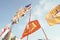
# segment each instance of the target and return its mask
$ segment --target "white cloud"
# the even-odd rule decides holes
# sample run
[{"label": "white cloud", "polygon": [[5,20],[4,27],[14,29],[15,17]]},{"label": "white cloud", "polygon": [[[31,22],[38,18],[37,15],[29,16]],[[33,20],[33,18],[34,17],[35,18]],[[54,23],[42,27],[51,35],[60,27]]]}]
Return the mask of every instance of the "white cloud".
[{"label": "white cloud", "polygon": [[46,4],[45,2],[45,6],[44,9],[46,10],[50,10],[56,6],[57,5],[53,5],[55,4],[51,2],[47,2]]},{"label": "white cloud", "polygon": [[53,3],[52,0],[47,1],[49,0],[43,0],[39,2],[40,6],[42,6],[44,10],[48,10],[54,7],[55,5],[56,7],[55,1],[53,0]]},{"label": "white cloud", "polygon": [[45,9],[41,8],[41,6],[39,4],[37,5],[34,7],[33,6],[32,15],[32,19],[35,19],[40,17],[44,10]]},{"label": "white cloud", "polygon": [[56,36],[52,38],[50,39],[52,40],[60,40],[60,37],[56,37]]},{"label": "white cloud", "polygon": [[43,0],[38,3],[41,5],[42,5],[46,3],[46,0]]}]

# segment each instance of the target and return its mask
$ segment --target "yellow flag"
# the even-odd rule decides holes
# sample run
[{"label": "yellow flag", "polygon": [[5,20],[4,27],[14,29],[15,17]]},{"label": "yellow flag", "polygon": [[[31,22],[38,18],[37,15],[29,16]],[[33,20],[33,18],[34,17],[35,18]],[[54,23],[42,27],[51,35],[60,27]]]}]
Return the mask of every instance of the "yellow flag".
[{"label": "yellow flag", "polygon": [[56,24],[59,24],[60,22],[60,5],[58,5],[50,11],[48,13],[46,16],[46,19],[49,25],[52,26]]}]

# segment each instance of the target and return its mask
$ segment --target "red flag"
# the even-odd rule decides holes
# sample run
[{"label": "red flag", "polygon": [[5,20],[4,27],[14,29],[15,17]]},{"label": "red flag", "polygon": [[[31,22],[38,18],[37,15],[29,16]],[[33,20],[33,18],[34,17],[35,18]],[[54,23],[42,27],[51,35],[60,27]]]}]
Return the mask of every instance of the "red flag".
[{"label": "red flag", "polygon": [[33,20],[35,21],[30,21],[27,25],[22,35],[21,39],[24,38],[24,37],[29,35],[30,34],[31,34],[36,31],[40,28],[41,28],[40,24],[39,24],[38,20]]},{"label": "red flag", "polygon": [[6,27],[2,29],[2,33],[0,34],[0,38],[2,38],[7,34],[10,29],[9,27]]}]

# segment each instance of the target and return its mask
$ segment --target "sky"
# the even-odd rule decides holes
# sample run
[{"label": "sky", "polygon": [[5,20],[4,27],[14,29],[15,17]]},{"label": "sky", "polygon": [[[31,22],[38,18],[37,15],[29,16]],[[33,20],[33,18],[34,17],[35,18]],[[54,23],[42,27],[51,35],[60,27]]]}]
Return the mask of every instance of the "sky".
[{"label": "sky", "polygon": [[[45,18],[47,13],[53,8],[59,4],[60,4],[60,1],[58,0],[0,0],[0,34],[2,29],[3,28],[8,24],[9,24],[14,16],[20,7],[21,8],[25,8],[23,7],[31,3],[32,7],[31,12],[32,16],[31,14],[31,20],[38,20],[41,26],[44,30],[49,40],[60,40],[60,24],[57,24],[53,26],[49,26],[49,25],[46,20]],[[24,16],[25,17],[20,18],[19,23],[14,25],[13,26],[12,33],[18,37],[20,39],[25,28],[27,23],[28,23],[30,11]],[[30,35],[29,36],[29,40],[36,40],[41,39],[45,39],[45,37],[43,31],[42,32],[41,27],[39,30],[35,32]],[[28,37],[24,37],[23,40],[26,40],[27,38]],[[0,38],[0,40],[1,40],[1,39]]]}]

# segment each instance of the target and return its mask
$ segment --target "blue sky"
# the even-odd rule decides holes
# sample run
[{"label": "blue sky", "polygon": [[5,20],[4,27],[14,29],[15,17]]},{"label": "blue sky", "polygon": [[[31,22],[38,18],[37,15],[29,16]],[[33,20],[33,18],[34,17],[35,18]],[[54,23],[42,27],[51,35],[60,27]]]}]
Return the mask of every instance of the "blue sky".
[{"label": "blue sky", "polygon": [[[60,1],[58,0],[0,0],[0,32],[1,34],[1,29],[5,27],[5,26],[11,22],[11,20],[14,16],[20,7],[21,8],[22,8],[27,5],[31,3],[32,5],[32,11],[31,9],[32,13],[31,20],[35,20],[35,19],[39,20],[40,25],[43,27],[47,35],[50,40],[60,40],[60,24],[57,24],[53,26],[49,26],[45,18],[46,15],[51,9],[59,4],[60,4]],[[12,33],[18,37],[19,38],[20,38],[24,30],[26,25],[28,22],[30,12],[28,12],[24,17],[20,18],[19,23],[13,26],[13,28]],[[29,36],[29,40],[36,40],[41,39],[45,39],[45,37],[41,29],[40,29],[34,33],[30,35]],[[25,38],[22,40],[26,40],[26,36]],[[1,40],[1,39],[0,38],[0,40]]]}]

